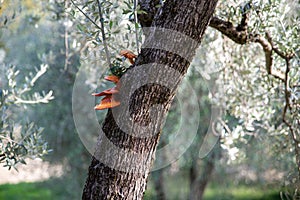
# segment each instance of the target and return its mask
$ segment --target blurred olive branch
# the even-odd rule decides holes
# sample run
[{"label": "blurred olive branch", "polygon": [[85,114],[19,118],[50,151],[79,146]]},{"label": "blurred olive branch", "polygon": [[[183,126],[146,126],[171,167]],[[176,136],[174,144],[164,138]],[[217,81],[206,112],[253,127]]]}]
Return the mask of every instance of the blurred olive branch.
[{"label": "blurred olive branch", "polygon": [[34,122],[26,122],[24,125],[23,119],[19,120],[20,116],[13,114],[19,112],[18,110],[24,108],[25,105],[30,104],[35,104],[46,103],[54,99],[52,90],[45,95],[44,91],[42,95],[36,92],[31,95],[27,95],[33,88],[36,82],[47,70],[47,65],[41,65],[40,69],[36,69],[36,74],[30,73],[29,76],[25,76],[25,82],[21,84],[17,79],[18,74],[19,76],[19,71],[15,69],[15,66],[9,66],[6,72],[7,87],[4,87],[5,89],[0,88],[0,109],[1,113],[0,134],[0,163],[5,163],[4,167],[13,168],[17,170],[16,164],[21,163],[26,165],[25,158],[30,157],[32,158],[37,157],[42,157],[50,151],[48,148],[47,143],[43,140],[42,135],[43,129],[35,125]]}]

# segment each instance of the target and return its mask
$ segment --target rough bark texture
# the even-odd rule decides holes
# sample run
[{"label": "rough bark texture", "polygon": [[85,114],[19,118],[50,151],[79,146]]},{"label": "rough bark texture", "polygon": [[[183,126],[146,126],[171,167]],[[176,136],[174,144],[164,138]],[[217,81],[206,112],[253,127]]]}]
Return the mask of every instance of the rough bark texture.
[{"label": "rough bark texture", "polygon": [[[173,99],[178,85],[186,72],[205,31],[207,26],[216,6],[217,0],[167,0],[161,8],[157,11],[151,24],[157,28],[151,29],[146,36],[145,43],[137,60],[136,65],[131,71],[135,75],[130,77],[130,72],[125,74],[121,81],[121,91],[134,91],[132,95],[120,94],[121,106],[127,101],[129,102],[129,116],[121,112],[116,115],[114,110],[109,110],[99,137],[95,154],[92,160],[82,197],[85,200],[97,199],[101,200],[110,199],[126,199],[135,200],[142,199],[145,191],[147,178],[150,171],[159,139],[162,120],[166,115]],[[163,28],[162,33],[169,33],[170,30],[181,33],[195,42],[188,46],[184,56],[181,56],[178,45],[185,43],[184,39],[176,37],[162,38],[158,39],[157,30]],[[158,77],[163,73],[163,81],[167,81],[172,80],[172,88],[165,87],[159,84],[145,84],[138,89],[134,89],[136,84],[142,83],[145,79],[149,79],[149,83],[153,82],[149,74],[156,66],[157,75],[151,74]],[[140,128],[133,127],[126,131],[118,126],[118,121],[128,119],[128,127],[132,127],[130,123],[140,124]],[[180,74],[176,76],[172,71],[167,72],[158,70],[157,64],[166,65]],[[148,132],[142,128],[152,123],[156,126]],[[156,112],[151,111],[152,107],[160,104],[160,109]],[[162,44],[168,44],[168,49],[159,48]],[[146,2],[152,1],[139,1],[141,5]],[[157,63],[154,65],[149,63]]]}]

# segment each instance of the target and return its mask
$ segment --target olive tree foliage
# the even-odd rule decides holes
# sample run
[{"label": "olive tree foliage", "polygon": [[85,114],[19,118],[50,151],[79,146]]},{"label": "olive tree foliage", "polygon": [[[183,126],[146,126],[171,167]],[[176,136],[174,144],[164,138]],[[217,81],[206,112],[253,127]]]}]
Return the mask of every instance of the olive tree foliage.
[{"label": "olive tree foliage", "polygon": [[[7,50],[4,42],[1,40],[0,55],[0,69],[1,73],[0,82],[0,114],[1,118],[0,123],[0,162],[4,167],[8,167],[8,169],[15,168],[18,163],[26,164],[25,158],[35,158],[43,156],[49,152],[48,146],[42,135],[43,129],[27,118],[23,113],[27,110],[29,106],[37,104],[45,104],[54,98],[53,93],[51,90],[47,92],[34,90],[36,83],[47,71],[48,66],[43,64],[38,68],[26,75],[15,66],[11,64],[5,63],[6,52]],[[0,32],[6,31],[11,24],[18,16],[21,12],[22,8],[20,4],[10,4],[10,1],[2,1],[0,10],[1,14],[0,21]]]},{"label": "olive tree foliage", "polygon": [[80,1],[70,0],[70,6],[65,10],[68,14],[71,25],[72,23],[77,29],[77,36],[75,40],[84,42],[81,57],[81,67],[83,67],[90,72],[91,75],[88,82],[93,90],[97,87],[96,83],[103,74],[108,73],[109,66],[113,64],[119,56],[120,50],[125,49],[133,50],[137,55],[139,46],[141,45],[142,37],[141,30],[138,23],[135,21],[135,17],[138,11],[138,8],[134,6],[133,1],[122,1],[122,2],[114,0],[110,1]]},{"label": "olive tree foliage", "polygon": [[26,120],[26,116],[22,116],[22,112],[31,104],[38,104],[47,103],[54,98],[51,90],[47,93],[43,92],[33,92],[33,88],[36,82],[46,71],[47,66],[41,66],[41,68],[36,70],[35,74],[31,73],[29,76],[25,76],[23,81],[18,78],[20,71],[16,70],[14,66],[8,67],[3,63],[1,63],[1,72],[7,76],[5,77],[1,77],[0,100],[1,117],[0,128],[0,162],[4,163],[4,167],[8,167],[10,170],[13,166],[16,170],[16,164],[19,163],[26,164],[25,160],[26,156],[32,158],[41,157],[48,153],[49,150],[47,145],[42,136],[43,128],[39,127],[33,122]]},{"label": "olive tree foliage", "polygon": [[[18,81],[21,85],[23,76],[35,71],[33,66],[47,65],[47,72],[39,78],[30,94],[34,91],[52,91],[56,98],[45,105],[27,105],[26,110],[19,112],[18,116],[23,117],[27,121],[32,121],[44,128],[43,137],[51,150],[48,155],[42,158],[52,163],[65,165],[63,176],[48,184],[57,186],[59,184],[64,185],[64,195],[67,198],[78,198],[85,176],[83,169],[86,170],[89,159],[89,154],[85,150],[77,136],[72,117],[72,91],[75,77],[79,64],[78,54],[84,47],[84,41],[74,39],[76,34],[77,28],[73,27],[66,15],[65,9],[71,5],[66,1],[47,1],[33,0],[17,1],[11,0],[10,13],[15,6],[20,6],[22,11],[17,14],[14,20],[9,21],[4,30],[1,38],[6,52],[5,63],[12,63],[16,66],[15,70],[19,70]],[[71,183],[66,185],[66,182]]]},{"label": "olive tree foliage", "polygon": [[[280,1],[249,1],[245,2],[235,1],[220,1],[216,14],[219,19],[214,18],[210,25],[224,34],[221,44],[223,53],[214,55],[222,62],[219,68],[219,77],[217,81],[222,91],[213,96],[212,100],[226,110],[226,116],[219,122],[223,126],[222,141],[222,146],[228,153],[229,161],[238,162],[247,159],[247,152],[245,147],[255,137],[266,149],[270,149],[274,158],[274,163],[279,164],[278,169],[285,170],[285,181],[281,183],[289,189],[281,193],[282,199],[295,199],[299,190],[300,166],[300,134],[299,130],[300,124],[300,66],[300,49],[299,2],[286,0]],[[292,158],[287,170],[282,166]],[[236,117],[235,123],[229,120],[228,116]]]}]

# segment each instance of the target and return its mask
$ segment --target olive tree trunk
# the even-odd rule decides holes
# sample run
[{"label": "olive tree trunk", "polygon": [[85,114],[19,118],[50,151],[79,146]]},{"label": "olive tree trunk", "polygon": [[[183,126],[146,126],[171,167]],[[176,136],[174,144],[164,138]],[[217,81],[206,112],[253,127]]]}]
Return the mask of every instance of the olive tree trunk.
[{"label": "olive tree trunk", "polygon": [[204,195],[205,189],[207,186],[212,177],[215,166],[216,160],[220,159],[220,146],[219,141],[206,158],[202,160],[202,165],[197,164],[197,160],[195,160],[190,169],[190,189],[189,200],[202,200]]},{"label": "olive tree trunk", "polygon": [[138,16],[145,35],[145,42],[133,68],[127,71],[120,81],[120,94],[116,96],[121,102],[121,106],[109,110],[100,132],[95,153],[89,168],[88,177],[83,192],[82,199],[87,200],[123,199],[134,200],[142,199],[146,188],[146,184],[160,136],[163,123],[179,84],[184,76],[193,58],[211,18],[218,0],[166,0],[162,7],[154,6],[161,1],[153,0],[139,0],[140,7],[148,13]]}]

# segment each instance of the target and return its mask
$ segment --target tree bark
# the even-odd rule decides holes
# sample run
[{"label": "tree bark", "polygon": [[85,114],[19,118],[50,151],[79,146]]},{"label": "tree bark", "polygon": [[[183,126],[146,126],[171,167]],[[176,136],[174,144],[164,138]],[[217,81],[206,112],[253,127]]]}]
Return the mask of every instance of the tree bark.
[{"label": "tree bark", "polygon": [[140,54],[137,59],[134,67],[123,75],[120,81],[121,91],[117,97],[121,102],[121,106],[109,110],[100,133],[96,149],[89,170],[88,177],[83,192],[82,199],[86,200],[97,199],[101,200],[110,199],[122,199],[135,200],[142,199],[145,191],[147,178],[150,171],[161,132],[163,121],[174,97],[178,86],[186,72],[205,31],[216,6],[217,0],[167,0],[154,16],[152,23],[152,28],[148,28],[144,27],[144,31],[147,32],[144,44]]}]

